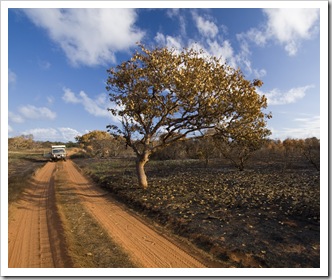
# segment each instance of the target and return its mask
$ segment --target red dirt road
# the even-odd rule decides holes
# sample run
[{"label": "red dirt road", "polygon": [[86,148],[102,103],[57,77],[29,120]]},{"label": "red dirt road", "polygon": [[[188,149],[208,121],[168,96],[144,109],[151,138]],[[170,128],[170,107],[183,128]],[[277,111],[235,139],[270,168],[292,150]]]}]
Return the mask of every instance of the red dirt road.
[{"label": "red dirt road", "polygon": [[63,179],[64,177],[68,186],[80,199],[87,210],[118,244],[122,246],[137,266],[149,268],[157,267],[164,268],[206,267],[183,249],[179,248],[170,238],[165,238],[133,215],[121,205],[112,199],[109,195],[86,179],[77,169],[70,160],[65,162],[48,163],[36,173],[31,184],[20,201],[9,207],[9,248],[9,267],[71,267],[72,263],[65,250],[63,232],[55,201],[56,181],[57,175],[60,171]]},{"label": "red dirt road", "polygon": [[63,234],[59,217],[57,214],[55,205],[54,178],[55,165],[52,163],[47,163],[43,168],[38,170],[33,178],[31,183],[24,193],[20,201],[9,207],[8,242],[8,267],[39,268],[67,267],[71,267],[71,262],[64,250],[62,234]]}]

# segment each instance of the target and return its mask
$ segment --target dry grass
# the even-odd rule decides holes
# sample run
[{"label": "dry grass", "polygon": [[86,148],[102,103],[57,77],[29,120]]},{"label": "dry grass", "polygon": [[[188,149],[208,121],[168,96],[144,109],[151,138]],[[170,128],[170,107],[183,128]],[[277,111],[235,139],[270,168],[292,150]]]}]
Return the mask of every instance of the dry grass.
[{"label": "dry grass", "polygon": [[42,157],[42,151],[36,150],[38,151],[25,151],[15,152],[9,151],[8,158],[8,202],[11,203],[18,200],[28,183],[28,181],[35,171],[37,169],[42,167],[48,160]]},{"label": "dry grass", "polygon": [[100,227],[98,223],[90,216],[84,207],[79,201],[79,198],[70,191],[66,186],[62,173],[57,173],[55,181],[57,206],[62,220],[65,233],[68,253],[75,267],[80,268],[121,268],[134,267],[127,254],[114,242],[113,242],[104,229]]}]

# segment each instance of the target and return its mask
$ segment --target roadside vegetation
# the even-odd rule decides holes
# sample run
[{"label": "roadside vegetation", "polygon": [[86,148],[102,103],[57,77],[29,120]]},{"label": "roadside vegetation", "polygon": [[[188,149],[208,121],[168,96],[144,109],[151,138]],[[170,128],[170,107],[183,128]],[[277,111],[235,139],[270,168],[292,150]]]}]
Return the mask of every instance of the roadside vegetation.
[{"label": "roadside vegetation", "polygon": [[20,151],[9,151],[8,158],[8,202],[11,203],[17,201],[20,197],[33,173],[39,168],[43,166],[47,162],[42,156],[41,151],[35,150],[36,151],[26,150],[22,150]]}]

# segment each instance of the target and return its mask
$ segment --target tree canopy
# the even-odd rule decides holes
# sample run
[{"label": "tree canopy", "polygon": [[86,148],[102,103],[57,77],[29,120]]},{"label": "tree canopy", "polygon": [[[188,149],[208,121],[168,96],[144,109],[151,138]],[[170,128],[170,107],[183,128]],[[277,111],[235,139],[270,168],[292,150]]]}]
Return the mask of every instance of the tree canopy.
[{"label": "tree canopy", "polygon": [[[271,115],[264,114],[261,110],[267,107],[266,97],[257,93],[256,88],[262,86],[262,81],[258,80],[249,81],[245,79],[241,71],[224,64],[216,57],[207,55],[203,50],[185,49],[178,51],[174,49],[160,48],[150,50],[139,44],[140,49],[135,52],[130,60],[126,61],[115,67],[108,69],[107,89],[113,106],[110,110],[113,115],[121,119],[122,128],[110,123],[108,127],[111,134],[124,137],[128,146],[132,147],[137,156],[137,170],[140,186],[147,188],[147,182],[144,170],[144,166],[153,152],[160,147],[168,145],[197,131],[202,131],[216,127],[219,134],[226,135],[234,135],[248,130],[245,137],[249,137],[257,131],[251,128],[259,128],[258,133],[264,132],[258,137],[264,137],[266,133],[266,119]],[[162,135],[158,142],[152,141]]]},{"label": "tree canopy", "polygon": [[80,136],[76,136],[75,139],[82,149],[83,148],[88,155],[93,156],[106,157],[111,155],[115,156],[119,153],[121,142],[113,138],[108,132],[99,130],[95,130]]}]

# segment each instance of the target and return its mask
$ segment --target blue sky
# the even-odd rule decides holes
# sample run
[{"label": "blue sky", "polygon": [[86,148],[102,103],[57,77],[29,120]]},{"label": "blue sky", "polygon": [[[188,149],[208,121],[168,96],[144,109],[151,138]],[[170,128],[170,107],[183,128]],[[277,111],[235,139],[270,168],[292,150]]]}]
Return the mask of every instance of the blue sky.
[{"label": "blue sky", "polygon": [[258,91],[268,97],[268,111],[272,112],[273,118],[267,122],[273,139],[320,137],[321,91],[320,58],[321,36],[327,36],[325,30],[323,34],[320,24],[321,10],[317,8],[302,9],[300,1],[297,8],[216,8],[178,8],[156,9],[141,8],[63,9],[58,8],[46,9],[8,9],[8,137],[26,134],[33,134],[35,140],[65,141],[74,141],[74,137],[95,129],[106,130],[106,126],[115,121],[106,109],[111,106],[105,86],[107,76],[106,69],[116,65],[129,58],[137,47],[135,43],[139,41],[148,46],[163,46],[179,48],[197,45],[212,55],[220,56],[231,66],[240,68],[248,80],[259,78],[265,83]]}]

